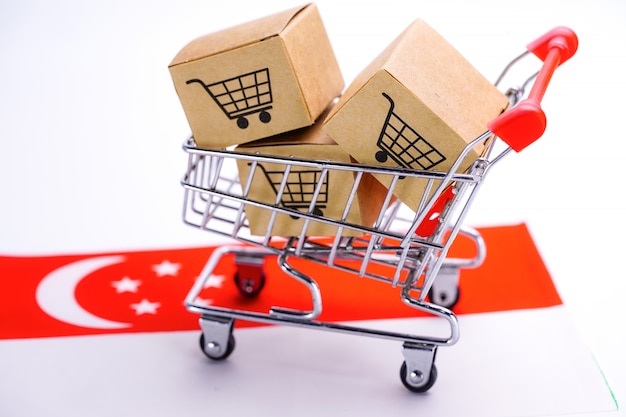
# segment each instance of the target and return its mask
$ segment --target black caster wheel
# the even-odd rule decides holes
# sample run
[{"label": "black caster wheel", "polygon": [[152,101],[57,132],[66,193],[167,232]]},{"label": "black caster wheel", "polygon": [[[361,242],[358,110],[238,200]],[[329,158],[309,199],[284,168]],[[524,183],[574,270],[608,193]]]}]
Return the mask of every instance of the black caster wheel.
[{"label": "black caster wheel", "polygon": [[454,289],[446,290],[437,290],[432,287],[428,294],[430,301],[433,303],[446,308],[451,309],[458,303],[460,296],[460,289],[457,285]]},{"label": "black caster wheel", "polygon": [[251,298],[255,297],[261,292],[264,287],[266,279],[265,274],[261,272],[258,276],[254,277],[241,277],[239,272],[235,274],[234,279],[236,285],[239,291],[243,296]]},{"label": "black caster wheel", "polygon": [[417,372],[411,375],[407,375],[407,365],[404,361],[400,369],[400,378],[404,386],[410,391],[417,393],[423,393],[429,390],[433,386],[436,381],[437,377],[437,368],[433,363],[428,379],[424,380],[423,376]]},{"label": "black caster wheel", "polygon": [[226,348],[222,350],[220,346],[214,343],[211,343],[207,346],[205,339],[204,333],[201,333],[199,342],[201,350],[206,356],[212,360],[217,361],[225,360],[227,358],[231,355],[235,348],[235,339],[232,333],[230,334],[228,342]]}]

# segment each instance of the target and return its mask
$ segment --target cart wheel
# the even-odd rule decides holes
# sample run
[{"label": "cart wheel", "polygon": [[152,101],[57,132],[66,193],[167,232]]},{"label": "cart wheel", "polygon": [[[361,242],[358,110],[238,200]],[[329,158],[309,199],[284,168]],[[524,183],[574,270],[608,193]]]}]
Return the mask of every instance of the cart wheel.
[{"label": "cart wheel", "polygon": [[317,206],[316,206],[313,211],[313,214],[321,217],[322,215],[323,217],[323,212],[321,208]]},{"label": "cart wheel", "polygon": [[257,277],[249,277],[241,278],[239,272],[235,274],[234,279],[236,285],[239,291],[243,296],[252,298],[256,296],[260,293],[264,286],[266,280],[265,275],[262,271]]},{"label": "cart wheel", "polygon": [[400,377],[403,384],[407,389],[413,392],[420,393],[426,392],[433,386],[436,381],[437,377],[437,369],[434,363],[432,365],[429,378],[425,382],[421,375],[411,375],[407,377],[407,366],[405,360],[402,364],[400,371]]},{"label": "cart wheel", "polygon": [[206,345],[204,333],[201,333],[199,341],[200,347],[202,351],[206,356],[212,360],[219,361],[224,360],[231,355],[235,348],[235,339],[232,332],[229,337],[228,344],[225,350],[221,353],[216,354],[213,350],[219,351],[218,346],[212,343],[208,344],[211,346]]},{"label": "cart wheel", "polygon": [[451,309],[458,303],[460,296],[460,289],[458,285],[452,289],[444,290],[433,288],[429,291],[428,295],[431,302],[438,305],[446,308]]},{"label": "cart wheel", "polygon": [[239,118],[238,116],[237,123],[238,127],[242,129],[246,129],[248,127],[249,123],[247,119],[245,117],[241,116]]},{"label": "cart wheel", "polygon": [[388,158],[387,153],[383,151],[378,151],[377,153],[376,151],[375,157],[378,162],[386,162]]},{"label": "cart wheel", "polygon": [[271,119],[271,117],[270,113],[266,111],[262,111],[259,115],[259,120],[263,123],[269,123]]}]

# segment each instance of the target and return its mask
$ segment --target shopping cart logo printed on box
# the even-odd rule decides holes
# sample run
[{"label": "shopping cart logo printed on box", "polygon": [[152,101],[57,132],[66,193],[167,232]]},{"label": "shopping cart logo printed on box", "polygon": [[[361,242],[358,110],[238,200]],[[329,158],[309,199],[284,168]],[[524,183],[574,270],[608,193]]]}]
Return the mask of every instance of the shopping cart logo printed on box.
[{"label": "shopping cart logo printed on box", "polygon": [[259,113],[259,120],[263,123],[270,123],[271,116],[268,110],[272,109],[272,96],[269,72],[268,68],[262,69],[210,84],[205,83],[199,79],[191,79],[186,82],[188,84],[197,83],[201,84],[216,103],[229,119],[236,119],[239,128],[244,129],[248,127],[249,123],[246,117],[252,114]]},{"label": "shopping cart logo printed on box", "polygon": [[[288,172],[286,182],[284,178],[286,170],[271,171],[267,170],[263,165],[257,164],[260,168],[272,189],[277,197],[280,195],[281,204],[286,208],[295,209],[308,209],[313,201],[316,202],[312,213],[318,216],[323,216],[323,210],[328,202],[328,196],[329,176],[327,173],[322,180],[322,171],[313,169],[302,169],[298,170],[292,169]],[[299,217],[291,215],[292,218],[296,219]],[[315,194],[318,187],[319,189],[317,196]]]},{"label": "shopping cart logo printed on box", "polygon": [[380,162],[386,162],[389,156],[397,163],[403,167],[408,168],[429,170],[445,160],[445,156],[436,149],[401,118],[394,111],[395,104],[392,98],[387,94],[383,92],[382,95],[390,102],[390,107],[378,139],[377,145],[380,149],[375,155],[376,160]]}]

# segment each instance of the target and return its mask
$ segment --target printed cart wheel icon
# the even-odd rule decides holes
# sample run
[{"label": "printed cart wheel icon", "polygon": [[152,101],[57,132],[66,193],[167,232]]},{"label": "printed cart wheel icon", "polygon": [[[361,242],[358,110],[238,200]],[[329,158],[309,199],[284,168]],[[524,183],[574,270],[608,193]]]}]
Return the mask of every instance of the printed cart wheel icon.
[{"label": "printed cart wheel icon", "polygon": [[443,155],[394,112],[395,105],[393,99],[387,94],[383,92],[382,95],[390,102],[390,107],[378,139],[377,145],[380,150],[375,153],[376,160],[381,163],[386,162],[390,156],[396,163],[405,168],[429,170],[446,159]]},{"label": "printed cart wheel icon", "polygon": [[261,122],[265,124],[271,122],[271,115],[268,110],[272,109],[272,96],[269,72],[268,67],[260,70],[240,75],[235,77],[210,84],[205,84],[201,79],[191,79],[186,82],[187,84],[198,83],[204,87],[207,92],[230,120],[235,119],[238,127],[244,129],[250,125],[247,116],[258,113],[258,117]]},{"label": "printed cart wheel icon", "polygon": [[[311,169],[297,170],[291,169],[289,173],[280,197],[281,203],[284,207],[298,210],[308,209],[315,196],[315,192],[319,182],[323,181],[316,198],[313,214],[319,216],[324,216],[322,209],[325,209],[328,202],[328,174],[322,179],[322,171]],[[285,173],[284,171],[268,171],[262,164],[257,164],[265,176],[277,197],[281,191],[281,187]],[[290,217],[294,219],[299,217],[292,214]]]}]

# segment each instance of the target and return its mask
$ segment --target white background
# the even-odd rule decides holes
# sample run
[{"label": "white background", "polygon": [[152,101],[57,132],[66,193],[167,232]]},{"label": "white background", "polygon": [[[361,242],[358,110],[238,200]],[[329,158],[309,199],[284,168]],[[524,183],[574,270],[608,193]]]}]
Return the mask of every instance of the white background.
[{"label": "white background", "polygon": [[[293,1],[106,1],[1,1],[0,11],[0,254],[80,253],[97,251],[195,246],[213,243],[212,237],[181,225],[182,190],[178,183],[187,162],[180,146],[189,129],[167,71],[168,63],[186,43],[197,36],[301,4]],[[549,125],[543,138],[520,154],[511,155],[490,173],[467,222],[473,226],[527,222],[578,330],[594,355],[621,404],[626,404],[626,347],[622,298],[626,292],[625,275],[621,262],[626,229],[623,163],[626,148],[623,131],[626,61],[624,46],[626,3],[617,0],[496,2],[492,1],[327,1],[317,2],[347,83],[415,18],[423,18],[469,59],[487,78],[494,80],[507,62],[524,50],[525,45],[554,26],[567,25],[576,31],[581,42],[577,55],[558,70],[543,102]]]}]

